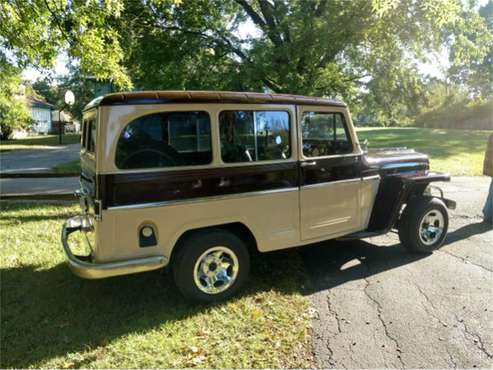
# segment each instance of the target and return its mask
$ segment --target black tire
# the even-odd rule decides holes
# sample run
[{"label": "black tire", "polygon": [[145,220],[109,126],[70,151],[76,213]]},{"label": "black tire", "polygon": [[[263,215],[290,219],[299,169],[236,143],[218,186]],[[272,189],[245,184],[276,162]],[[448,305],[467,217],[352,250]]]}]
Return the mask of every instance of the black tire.
[{"label": "black tire", "polygon": [[[399,220],[398,232],[401,243],[407,250],[414,253],[429,254],[441,246],[447,234],[449,219],[447,209],[445,205],[440,199],[431,197],[418,197],[412,199],[405,208]],[[421,230],[421,223],[425,215],[431,212],[432,218],[438,215],[432,211],[441,213],[443,217],[443,226],[441,234],[437,237],[437,233],[431,232],[422,237]],[[423,242],[425,238],[429,238],[428,243]]]},{"label": "black tire", "polygon": [[[172,266],[173,275],[176,285],[185,298],[195,301],[207,303],[221,301],[226,299],[238,292],[245,283],[249,275],[250,263],[250,259],[247,247],[243,241],[233,233],[224,230],[216,229],[195,232],[184,239],[177,247],[176,256],[173,257]],[[238,263],[238,271],[230,286],[226,288],[219,286],[219,289],[226,289],[217,293],[209,293],[202,291],[195,281],[195,273],[196,265],[203,254],[212,248],[224,247],[227,251],[222,255],[228,257],[232,252],[235,256]],[[203,289],[207,289],[206,285],[202,284]],[[228,261],[234,261],[230,257]]]}]

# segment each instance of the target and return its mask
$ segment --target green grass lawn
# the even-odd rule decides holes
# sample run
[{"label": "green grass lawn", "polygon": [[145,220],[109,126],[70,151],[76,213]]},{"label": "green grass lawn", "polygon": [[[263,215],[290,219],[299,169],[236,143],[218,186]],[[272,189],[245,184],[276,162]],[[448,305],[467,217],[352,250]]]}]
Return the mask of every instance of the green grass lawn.
[{"label": "green grass lawn", "polygon": [[477,176],[482,175],[483,163],[487,140],[492,131],[483,131],[444,129],[400,128],[358,128],[357,133],[361,143],[367,138],[369,142],[369,148],[394,147],[404,147],[413,148],[430,156],[430,170],[446,172],[456,176]]},{"label": "green grass lawn", "polygon": [[81,169],[80,164],[80,160],[78,159],[76,160],[63,163],[62,163],[54,167],[53,170],[56,173],[61,173],[59,174],[66,173],[80,173]]},{"label": "green grass lawn", "polygon": [[308,301],[300,292],[305,279],[297,251],[263,255],[252,260],[252,276],[247,291],[226,303],[208,306],[194,306],[183,300],[171,282],[170,276],[160,271],[92,281],[80,279],[73,275],[65,264],[60,242],[60,229],[64,219],[77,212],[78,208],[75,204],[2,203],[0,222],[1,258],[1,368],[153,368],[208,367],[249,368],[310,367],[309,326]]},{"label": "green grass lawn", "polygon": [[[6,140],[0,141],[0,152],[5,151],[24,149],[42,149],[47,146],[56,146],[60,145],[58,135],[40,135],[38,136],[31,136],[24,139]],[[62,136],[62,145],[80,143],[80,134],[67,134]]]}]

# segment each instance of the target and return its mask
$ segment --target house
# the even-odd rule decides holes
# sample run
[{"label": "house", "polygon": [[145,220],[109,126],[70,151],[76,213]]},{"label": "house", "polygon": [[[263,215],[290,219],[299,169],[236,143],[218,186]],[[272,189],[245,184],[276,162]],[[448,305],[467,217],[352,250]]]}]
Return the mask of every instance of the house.
[{"label": "house", "polygon": [[61,123],[65,134],[66,133],[73,132],[78,133],[80,130],[80,126],[79,122],[73,120],[72,116],[69,112],[54,110],[52,113],[52,128],[50,132],[55,134],[59,134],[60,125]]},{"label": "house", "polygon": [[26,97],[26,101],[31,113],[31,117],[34,122],[32,126],[32,130],[37,133],[41,133],[46,134],[52,132],[52,112],[55,108],[53,105],[34,97]]}]

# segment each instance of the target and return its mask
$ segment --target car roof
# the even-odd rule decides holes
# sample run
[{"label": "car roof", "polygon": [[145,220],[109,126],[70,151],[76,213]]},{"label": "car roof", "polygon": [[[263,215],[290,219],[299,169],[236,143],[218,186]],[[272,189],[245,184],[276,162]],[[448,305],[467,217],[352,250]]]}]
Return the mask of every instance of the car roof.
[{"label": "car roof", "polygon": [[86,110],[100,106],[127,105],[152,104],[181,103],[233,103],[256,104],[289,104],[346,107],[346,104],[339,100],[317,97],[286,94],[274,94],[250,92],[216,91],[164,91],[147,91],[114,93],[99,97],[91,101],[83,110]]}]

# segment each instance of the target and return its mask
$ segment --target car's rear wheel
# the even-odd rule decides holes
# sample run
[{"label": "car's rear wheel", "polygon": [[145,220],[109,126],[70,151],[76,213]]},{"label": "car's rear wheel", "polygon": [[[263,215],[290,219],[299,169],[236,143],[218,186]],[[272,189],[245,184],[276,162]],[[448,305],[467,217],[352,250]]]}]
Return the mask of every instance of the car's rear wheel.
[{"label": "car's rear wheel", "polygon": [[184,239],[178,247],[177,254],[173,262],[173,274],[177,287],[186,298],[196,301],[208,302],[221,301],[233,295],[244,285],[249,273],[249,256],[247,247],[243,241],[231,232],[218,229],[195,232]]},{"label": "car's rear wheel", "polygon": [[440,199],[429,197],[420,197],[412,200],[406,207],[403,212],[399,221],[399,237],[402,245],[411,252],[418,253],[431,253],[442,245],[447,233],[449,220],[447,209],[445,205]]}]

